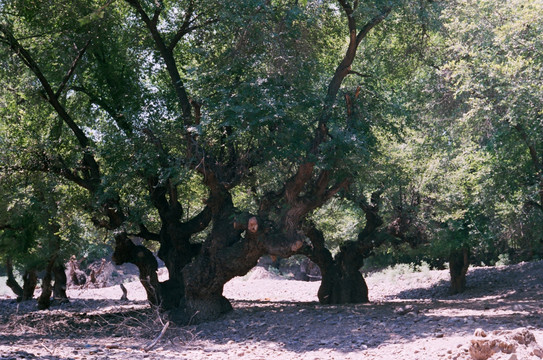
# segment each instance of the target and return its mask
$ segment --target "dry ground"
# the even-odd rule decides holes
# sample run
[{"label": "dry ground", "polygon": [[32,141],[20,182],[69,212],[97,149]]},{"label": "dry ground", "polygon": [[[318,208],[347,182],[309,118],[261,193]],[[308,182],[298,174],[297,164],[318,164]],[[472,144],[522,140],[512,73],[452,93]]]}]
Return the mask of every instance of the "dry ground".
[{"label": "dry ground", "polygon": [[138,283],[127,284],[129,302],[120,302],[121,292],[119,286],[92,290],[70,289],[68,295],[73,300],[68,304],[56,304],[48,311],[38,311],[33,302],[18,305],[12,299],[0,298],[0,359],[309,359],[471,359],[480,355],[468,352],[472,339],[479,339],[478,346],[489,346],[498,352],[489,359],[525,360],[543,357],[535,342],[517,340],[508,348],[500,342],[483,343],[489,338],[473,337],[478,327],[488,333],[500,330],[505,334],[520,327],[533,334],[537,343],[543,345],[543,261],[492,268],[474,268],[468,273],[468,289],[463,295],[447,296],[447,271],[427,271],[403,274],[397,271],[373,274],[367,277],[371,304],[361,305],[329,306],[318,305],[316,295],[319,283],[282,280],[262,270],[245,277],[234,279],[225,286],[225,295],[232,300],[235,311],[214,322],[183,327],[170,326],[154,347],[144,351],[160,333],[166,320],[146,305],[142,288]]}]

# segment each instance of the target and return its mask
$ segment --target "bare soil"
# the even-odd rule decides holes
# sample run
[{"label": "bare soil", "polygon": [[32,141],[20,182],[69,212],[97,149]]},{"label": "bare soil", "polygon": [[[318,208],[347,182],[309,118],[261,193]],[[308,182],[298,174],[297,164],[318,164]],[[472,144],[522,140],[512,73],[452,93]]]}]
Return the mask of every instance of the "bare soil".
[{"label": "bare soil", "polygon": [[165,329],[168,320],[146,304],[144,291],[138,282],[126,284],[129,301],[120,301],[122,293],[119,286],[96,289],[68,289],[69,303],[53,305],[50,310],[37,311],[35,301],[19,304],[6,297],[0,299],[0,359],[292,359],[492,359],[522,360],[543,358],[543,301],[543,261],[491,268],[472,268],[468,274],[468,288],[464,294],[448,296],[447,271],[428,271],[407,274],[377,273],[367,277],[371,303],[362,305],[325,306],[318,304],[316,295],[319,283],[284,280],[261,269],[243,278],[237,278],[226,284],[224,292],[236,310],[218,320],[204,324],[179,327],[171,324]]}]

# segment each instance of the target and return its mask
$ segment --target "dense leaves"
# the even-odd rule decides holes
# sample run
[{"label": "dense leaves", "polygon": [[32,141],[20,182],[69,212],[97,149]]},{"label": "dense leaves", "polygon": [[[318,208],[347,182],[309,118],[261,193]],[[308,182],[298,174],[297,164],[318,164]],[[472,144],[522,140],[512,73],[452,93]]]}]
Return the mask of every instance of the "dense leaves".
[{"label": "dense leaves", "polygon": [[[0,3],[0,189],[0,235],[3,259],[14,258],[19,268],[43,266],[53,253],[63,262],[71,253],[93,251],[98,232],[104,232],[114,246],[116,263],[131,262],[137,264],[150,301],[171,308],[182,308],[181,319],[199,310],[204,321],[230,309],[221,288],[229,278],[246,273],[263,254],[289,256],[299,252],[317,261],[323,272],[362,283],[357,271],[365,258],[374,255],[441,266],[455,253],[466,250],[476,262],[495,263],[504,253],[525,260],[540,255],[540,228],[543,212],[543,155],[541,129],[543,103],[541,2],[535,1],[294,1],[146,1],[10,1]],[[153,250],[170,270],[170,280],[159,284]],[[345,287],[330,296],[336,299],[347,299]]]}]

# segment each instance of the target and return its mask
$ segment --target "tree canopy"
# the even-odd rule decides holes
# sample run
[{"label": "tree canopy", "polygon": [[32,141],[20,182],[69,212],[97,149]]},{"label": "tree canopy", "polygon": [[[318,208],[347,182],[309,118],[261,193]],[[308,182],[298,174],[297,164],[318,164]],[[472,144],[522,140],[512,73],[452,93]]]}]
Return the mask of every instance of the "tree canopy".
[{"label": "tree canopy", "polygon": [[[10,0],[0,3],[0,119],[0,238],[3,258],[25,270],[65,262],[73,252],[94,250],[98,233],[111,239],[114,262],[137,264],[149,301],[169,311],[179,322],[209,320],[232,308],[221,292],[225,282],[250,270],[264,254],[284,257],[302,253],[320,266],[323,279],[318,299],[323,303],[368,302],[367,288],[359,270],[367,258],[381,254],[440,265],[450,262],[453,291],[463,291],[468,262],[492,263],[505,254],[525,259],[540,255],[541,236],[533,228],[541,225],[543,202],[543,163],[540,145],[543,96],[540,1],[363,1],[192,1],[31,1]],[[156,256],[166,263],[170,279],[158,282]]]}]

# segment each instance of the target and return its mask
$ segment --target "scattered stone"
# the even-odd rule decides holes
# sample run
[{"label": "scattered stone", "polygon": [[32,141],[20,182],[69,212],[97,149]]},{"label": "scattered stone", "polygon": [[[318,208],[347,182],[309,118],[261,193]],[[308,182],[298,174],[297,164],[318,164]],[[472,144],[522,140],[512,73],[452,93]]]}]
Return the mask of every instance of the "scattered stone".
[{"label": "scattered stone", "polygon": [[505,359],[510,360],[514,360],[519,358],[524,359],[528,359],[530,355],[535,355],[543,352],[541,348],[537,343],[534,334],[527,329],[522,328],[511,331],[500,330],[494,331],[489,335],[481,329],[477,329],[475,333],[475,339],[472,339],[469,349],[469,354],[473,360],[486,360],[494,357],[495,354],[513,354]]},{"label": "scattered stone", "polygon": [[[152,324],[141,319],[134,309],[147,308],[144,291],[138,290],[139,283],[124,283],[131,295],[128,303],[117,301],[122,294],[119,286],[101,289],[71,289],[71,303],[45,313],[37,312],[34,304],[21,304],[17,312],[15,303],[10,303],[11,299],[0,300],[0,358],[38,358],[134,360],[147,358],[164,360],[183,359],[199,360],[206,359],[224,360],[238,357],[249,359],[342,359],[442,359],[473,360],[469,352],[471,336],[480,341],[495,339],[523,320],[534,338],[528,333],[520,332],[502,340],[516,345],[514,353],[496,352],[488,360],[543,360],[543,351],[535,341],[543,336],[542,326],[543,288],[537,275],[543,271],[543,261],[523,265],[528,270],[523,274],[516,274],[516,269],[524,269],[519,265],[507,267],[508,271],[498,272],[493,268],[473,268],[468,275],[468,289],[466,294],[449,297],[446,292],[448,272],[431,271],[431,277],[420,280],[421,274],[407,274],[392,283],[388,279],[367,277],[371,303],[362,305],[318,305],[316,296],[319,284],[294,281],[280,281],[270,278],[251,280],[247,277],[236,279],[225,286],[225,297],[232,299],[235,311],[217,321],[173,330],[152,353],[144,354],[138,349],[149,340],[144,336],[157,336]],[[513,304],[521,304],[528,316],[512,316]],[[509,292],[514,287],[525,287],[525,292]],[[156,322],[158,316],[149,310],[147,314]],[[499,327],[505,330],[496,335],[491,331]],[[42,342],[55,354],[43,350]],[[26,353],[15,354],[15,350],[25,349]],[[497,278],[491,287],[487,280]],[[492,310],[483,311],[489,304]]]},{"label": "scattered stone", "polygon": [[400,307],[396,308],[394,312],[399,315],[405,315],[411,312],[413,312],[415,311],[415,307],[412,305],[405,305],[404,307]]}]

